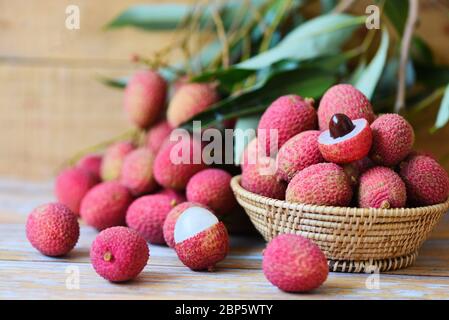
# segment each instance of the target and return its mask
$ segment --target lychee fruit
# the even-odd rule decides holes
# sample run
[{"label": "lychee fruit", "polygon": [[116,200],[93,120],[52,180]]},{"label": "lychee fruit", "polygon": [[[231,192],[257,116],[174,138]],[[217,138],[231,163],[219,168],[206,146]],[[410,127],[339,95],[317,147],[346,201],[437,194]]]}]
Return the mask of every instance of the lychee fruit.
[{"label": "lychee fruit", "polygon": [[28,217],[26,225],[26,235],[32,246],[45,255],[50,256],[61,256],[66,254],[74,248],[79,238],[79,225],[76,215],[66,206],[60,203],[49,203],[51,204],[42,205],[33,210]]},{"label": "lychee fruit", "polygon": [[253,165],[248,165],[242,173],[241,180],[241,186],[248,191],[267,197],[281,200],[285,199],[285,192],[288,185],[276,175],[276,161],[270,157],[259,158],[259,162]]},{"label": "lychee fruit", "polygon": [[405,185],[397,173],[386,167],[375,167],[370,169],[361,175],[359,187],[358,198],[359,207],[364,208],[380,208],[384,209],[393,208],[400,208],[405,206],[407,198]]},{"label": "lychee fruit", "polygon": [[258,142],[257,137],[256,137],[250,141],[244,150],[241,156],[240,163],[242,171],[249,165],[255,165],[257,161],[259,156],[258,147],[259,143]]},{"label": "lychee fruit", "polygon": [[154,156],[153,152],[146,148],[139,148],[129,153],[125,158],[122,166],[120,182],[131,191],[134,196],[138,196],[144,194],[152,192],[157,188],[157,184],[154,178],[153,173]]},{"label": "lychee fruit", "polygon": [[331,119],[329,129],[321,133],[318,139],[319,149],[324,159],[330,162],[341,164],[347,164],[365,158],[369,153],[372,143],[372,134],[370,126],[366,119],[360,118],[362,119],[352,120],[344,114],[336,114]]},{"label": "lychee fruit", "polygon": [[[316,112],[313,106],[314,102],[313,99],[303,99],[302,97],[294,95],[287,95],[281,97],[276,100],[269,106],[260,119],[257,131],[257,136],[265,156],[276,156],[277,151],[292,137],[303,131],[316,129],[317,125],[317,117]],[[277,145],[274,138],[277,132]]]},{"label": "lychee fruit", "polygon": [[57,176],[55,184],[55,194],[59,202],[67,206],[75,214],[79,215],[81,201],[88,191],[99,182],[96,177],[86,170],[81,168],[73,167],[75,168],[69,168],[64,170]]},{"label": "lychee fruit", "polygon": [[89,225],[99,230],[101,230],[115,226],[121,226],[125,225],[126,212],[133,199],[132,195],[126,187],[114,181],[100,183],[91,189],[82,200],[80,214],[83,220]]},{"label": "lychee fruit", "polygon": [[128,208],[126,216],[126,222],[129,227],[139,232],[145,239],[147,241],[153,244],[165,244],[163,233],[163,224],[168,214],[173,208],[175,204],[170,197],[165,195],[156,194],[154,195],[149,195],[141,197],[134,201]]},{"label": "lychee fruit", "polygon": [[223,223],[218,221],[217,217],[210,211],[201,207],[190,207],[183,212],[176,221],[174,232],[175,246],[175,250],[182,263],[193,270],[212,270],[216,264],[225,258],[229,250],[229,238],[226,228]]},{"label": "lychee fruit", "polygon": [[188,138],[190,139],[182,139],[177,142],[171,142],[163,146],[157,155],[154,164],[154,175],[157,182],[163,187],[178,190],[182,190],[186,188],[188,182],[193,175],[207,167],[204,163],[202,157],[202,147],[200,142],[195,139]]},{"label": "lychee fruit", "polygon": [[370,158],[379,165],[388,166],[393,166],[397,164],[407,156],[411,152],[414,142],[415,136],[412,126],[401,116],[397,114],[385,114],[378,117],[371,125],[373,140],[372,148],[370,154]]},{"label": "lychee fruit", "polygon": [[175,248],[174,231],[176,222],[179,216],[187,209],[191,207],[201,207],[207,209],[207,207],[199,203],[189,202],[183,202],[172,209],[168,214],[164,222],[163,227],[163,234],[166,244],[171,248]]},{"label": "lychee fruit", "polygon": [[311,165],[324,162],[324,160],[318,146],[318,138],[321,131],[309,130],[300,133],[287,141],[281,148],[277,156],[277,175],[285,181],[289,182],[294,176],[298,172]]},{"label": "lychee fruit", "polygon": [[171,189],[164,189],[160,191],[156,194],[164,195],[168,196],[171,200],[172,205],[175,206],[182,203],[187,201],[185,194],[179,191]]},{"label": "lychee fruit", "polygon": [[80,159],[77,164],[77,167],[82,168],[88,171],[89,172],[99,181],[101,180],[101,172],[102,156],[100,155],[90,154],[92,155],[87,155]]},{"label": "lychee fruit", "polygon": [[308,204],[332,206],[349,206],[353,194],[349,178],[341,167],[333,163],[320,163],[308,167],[296,174],[288,185],[286,193],[286,200],[290,202],[295,202]]},{"label": "lychee fruit", "polygon": [[167,121],[162,121],[157,124],[149,129],[146,140],[147,138],[146,144],[148,148],[156,154],[167,140],[172,130],[171,126],[169,125]]},{"label": "lychee fruit", "polygon": [[416,155],[408,158],[400,164],[400,174],[406,186],[408,202],[414,206],[422,206],[438,204],[446,201],[449,193],[449,178],[447,173],[443,167],[434,159],[431,157],[423,155]]},{"label": "lychee fruit", "polygon": [[119,179],[121,172],[123,161],[127,154],[134,150],[134,145],[130,142],[120,142],[110,146],[107,150],[103,158],[101,169],[101,177],[103,181],[108,181],[115,180]]},{"label": "lychee fruit", "polygon": [[211,84],[203,83],[185,83],[175,93],[170,102],[167,112],[167,119],[169,124],[174,128],[186,122],[198,114],[204,111],[216,102],[218,101],[219,97],[217,91]]},{"label": "lychee fruit", "polygon": [[90,251],[90,256],[91,262],[96,272],[102,277],[112,282],[121,282],[130,280],[136,278],[141,272],[147,264],[149,257],[149,251],[148,246],[144,238],[135,231],[126,227],[119,226],[106,229],[99,233],[92,244]]},{"label": "lychee fruit", "polygon": [[321,99],[317,113],[318,115],[319,126],[320,130],[329,130],[329,123],[334,114],[340,113],[346,115],[352,120],[356,120],[362,118],[366,119],[370,124],[374,121],[375,117],[371,103],[364,94],[350,84],[338,84],[328,89]]},{"label": "lychee fruit", "polygon": [[365,158],[346,164],[342,166],[345,172],[348,176],[350,178],[350,182],[352,186],[358,186],[360,176],[369,169],[375,166],[375,165],[370,158],[366,157]]},{"label": "lychee fruit", "polygon": [[129,81],[126,87],[124,95],[124,107],[130,121],[138,127],[141,128],[147,128],[158,120],[164,110],[167,91],[167,85],[164,79],[157,72],[149,70],[144,71],[140,71],[134,74]]},{"label": "lychee fruit", "polygon": [[319,287],[326,281],[329,271],[326,257],[317,245],[310,240],[301,236],[292,234],[283,234],[274,238],[267,246],[263,253],[263,259],[262,266],[265,277],[274,285],[283,291],[290,292],[305,292],[313,290]]},{"label": "lychee fruit", "polygon": [[197,202],[205,205],[218,215],[223,215],[229,212],[238,205],[230,185],[232,177],[229,173],[221,169],[212,168],[203,170],[195,174],[189,181],[187,185],[186,192],[187,200],[191,202]]}]

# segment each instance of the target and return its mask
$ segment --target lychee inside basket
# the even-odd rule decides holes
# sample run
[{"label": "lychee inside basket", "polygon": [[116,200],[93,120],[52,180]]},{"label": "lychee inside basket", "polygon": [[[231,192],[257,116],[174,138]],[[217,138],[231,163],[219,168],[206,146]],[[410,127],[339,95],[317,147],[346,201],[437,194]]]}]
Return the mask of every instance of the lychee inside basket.
[{"label": "lychee inside basket", "polygon": [[373,209],[321,206],[295,203],[264,197],[245,190],[240,184],[240,176],[235,176],[231,182],[231,186],[238,202],[244,209],[255,227],[268,242],[278,234],[287,233],[294,233],[313,240],[323,251],[328,259],[331,271],[354,272],[362,272],[385,271],[404,268],[412,264],[416,258],[419,249],[441,217],[449,208],[449,199],[444,203],[430,206],[415,208]]}]

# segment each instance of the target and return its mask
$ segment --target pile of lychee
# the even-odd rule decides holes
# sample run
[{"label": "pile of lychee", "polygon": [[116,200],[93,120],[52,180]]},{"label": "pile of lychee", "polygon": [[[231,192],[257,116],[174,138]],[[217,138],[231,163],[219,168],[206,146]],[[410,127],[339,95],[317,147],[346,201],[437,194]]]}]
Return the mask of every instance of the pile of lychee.
[{"label": "pile of lychee", "polygon": [[[349,84],[340,84],[332,87],[323,95],[316,113],[313,100],[291,95],[280,97],[269,106],[259,122],[257,137],[249,143],[242,157],[242,172],[241,185],[249,191],[267,197],[306,204],[343,207],[378,208],[382,209],[426,206],[442,203],[447,200],[449,191],[449,178],[447,173],[433,156],[413,150],[415,137],[413,128],[406,119],[397,114],[384,114],[376,116],[370,102],[365,95]],[[277,140],[273,139],[269,132],[274,130],[277,134]],[[275,169],[270,172],[265,169],[271,164]]]},{"label": "pile of lychee", "polygon": [[[99,275],[113,282],[130,280],[141,272],[149,260],[149,249],[147,243],[173,247],[182,263],[194,270],[210,270],[228,254],[229,242],[227,227],[219,219],[232,213],[238,204],[230,187],[231,175],[225,170],[208,166],[201,158],[199,163],[193,160],[195,147],[203,148],[202,144],[191,137],[175,141],[168,139],[172,130],[195,115],[203,111],[218,100],[219,96],[215,87],[209,84],[190,83],[182,79],[173,86],[170,100],[167,108],[168,84],[156,71],[139,71],[130,80],[125,90],[124,109],[131,122],[147,136],[140,141],[118,141],[108,147],[104,154],[88,154],[71,167],[63,170],[56,178],[55,191],[58,202],[44,205],[37,208],[29,215],[26,230],[27,236],[32,245],[47,256],[59,256],[67,254],[76,245],[79,235],[79,219],[100,232],[91,246],[90,256],[93,267]],[[174,164],[170,155],[178,150],[190,150],[190,162]]]}]

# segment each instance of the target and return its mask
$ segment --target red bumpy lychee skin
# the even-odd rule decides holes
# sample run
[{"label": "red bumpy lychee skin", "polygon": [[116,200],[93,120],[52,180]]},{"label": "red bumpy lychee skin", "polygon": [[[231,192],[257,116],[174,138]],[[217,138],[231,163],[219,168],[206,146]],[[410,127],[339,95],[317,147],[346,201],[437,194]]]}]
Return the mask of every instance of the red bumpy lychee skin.
[{"label": "red bumpy lychee skin", "polygon": [[157,194],[165,195],[169,197],[173,206],[177,206],[177,205],[187,201],[187,200],[185,196],[182,192],[171,189],[164,189],[160,191]]},{"label": "red bumpy lychee skin", "polygon": [[277,156],[277,175],[283,180],[289,182],[294,176],[298,172],[311,165],[324,162],[324,160],[318,146],[318,136],[320,135],[320,131],[310,130],[308,131],[304,131],[288,140],[281,148]]},{"label": "red bumpy lychee skin", "polygon": [[[264,149],[265,156],[275,156],[277,152],[288,139],[303,131],[316,129],[317,125],[317,116],[314,108],[312,99],[303,99],[302,97],[294,95],[287,95],[279,98],[272,103],[263,114],[259,122],[257,135],[260,142],[260,146]],[[278,141],[276,151],[276,143],[270,139],[270,131],[276,130]]]},{"label": "red bumpy lychee skin", "polygon": [[319,145],[319,149],[324,159],[330,162],[341,164],[345,164],[360,160],[366,157],[371,149],[372,141],[372,131],[366,119],[360,119],[352,121],[355,127],[351,132],[341,137],[335,138],[332,137],[329,130],[322,132],[318,139]]},{"label": "red bumpy lychee skin", "polygon": [[101,177],[103,181],[107,181],[116,180],[120,178],[121,171],[124,159],[130,152],[134,150],[134,145],[130,142],[120,142],[110,146],[107,150],[103,158],[101,169]]},{"label": "red bumpy lychee skin", "polygon": [[191,207],[201,207],[207,209],[207,207],[199,203],[189,202],[185,202],[178,205],[171,210],[167,216],[164,222],[163,227],[163,234],[166,244],[171,248],[175,248],[174,231],[175,226],[178,218],[185,210]]},{"label": "red bumpy lychee skin", "polygon": [[104,182],[94,187],[87,193],[82,202],[80,211],[81,217],[87,224],[99,230],[101,230],[115,226],[121,226],[125,225],[125,220],[126,212],[133,199],[131,194],[128,189],[119,183],[114,181],[109,182]]},{"label": "red bumpy lychee skin", "polygon": [[360,182],[358,196],[359,207],[364,208],[381,208],[385,209],[392,208],[400,208],[405,206],[407,198],[405,185],[397,173],[390,169],[385,167],[374,167],[365,172],[360,178]]},{"label": "red bumpy lychee skin", "polygon": [[407,156],[411,151],[414,143],[415,135],[412,127],[402,116],[395,114],[385,114],[378,117],[371,125],[373,136],[373,143],[370,154],[370,158],[379,165],[389,166],[393,166],[397,164]]},{"label": "red bumpy lychee skin", "polygon": [[305,292],[310,291],[319,287],[326,281],[328,274],[328,264],[325,256],[318,246],[310,240],[299,235],[287,234],[282,234],[273,239],[267,246],[263,254],[263,261],[262,266],[265,277],[274,285],[280,289],[287,292]]},{"label": "red bumpy lychee skin", "polygon": [[126,216],[126,222],[129,227],[137,231],[149,242],[153,244],[165,244],[163,233],[163,224],[168,214],[174,206],[174,203],[170,197],[165,195],[156,194],[154,195],[150,195],[139,198],[132,203],[129,207]]},{"label": "red bumpy lychee skin", "polygon": [[133,279],[139,275],[146,265],[149,258],[149,250],[145,239],[132,229],[118,226],[106,229],[99,233],[91,246],[90,255],[91,262],[96,272],[104,278],[112,282],[121,282]]},{"label": "red bumpy lychee skin", "polygon": [[285,193],[287,186],[285,182],[280,180],[276,174],[275,165],[275,160],[271,158],[266,157],[264,158],[260,158],[257,164],[253,165],[248,165],[242,173],[241,182],[241,186],[248,191],[267,197],[281,200],[285,199]]},{"label": "red bumpy lychee skin", "polygon": [[65,205],[76,214],[79,215],[81,201],[88,191],[99,182],[96,177],[86,170],[79,168],[70,168],[62,171],[56,179],[55,186],[55,193],[58,201]]},{"label": "red bumpy lychee skin", "polygon": [[74,248],[79,238],[79,225],[76,215],[65,205],[58,203],[49,203],[51,204],[42,205],[33,210],[28,217],[26,228],[26,234],[28,239],[32,246],[45,255],[50,256],[61,256],[66,254]]},{"label": "red bumpy lychee skin", "polygon": [[257,138],[253,138],[248,144],[244,150],[241,156],[240,163],[242,171],[249,165],[253,165],[257,163],[259,154],[258,153],[258,142]]},{"label": "red bumpy lychee skin", "polygon": [[171,126],[169,125],[167,121],[162,121],[157,124],[149,129],[147,136],[147,139],[146,144],[148,148],[156,154],[167,140],[172,130]]},{"label": "red bumpy lychee skin", "polygon": [[91,155],[87,155],[80,159],[77,164],[77,167],[82,168],[88,171],[89,172],[99,181],[101,180],[101,172],[102,156],[93,154]]},{"label": "red bumpy lychee skin", "polygon": [[230,186],[230,182],[232,178],[230,174],[223,170],[219,169],[205,169],[196,174],[190,179],[186,189],[187,200],[191,202],[198,202],[208,207],[218,215],[223,215],[228,213],[237,206],[237,203],[232,190]]},{"label": "red bumpy lychee skin", "polygon": [[155,156],[154,156],[153,152],[146,148],[139,148],[129,153],[125,158],[122,166],[120,182],[131,191],[134,196],[138,196],[144,194],[152,192],[158,187],[153,175],[153,165]]},{"label": "red bumpy lychee skin", "polygon": [[176,252],[181,262],[192,270],[196,271],[207,270],[212,271],[215,265],[227,256],[229,249],[229,238],[227,230],[225,226],[221,221],[211,227],[182,242],[176,244],[175,247]]},{"label": "red bumpy lychee skin", "polygon": [[352,120],[363,118],[367,120],[369,124],[374,121],[375,117],[372,106],[366,96],[361,92],[351,85],[347,84],[339,84],[328,89],[322,98],[317,112],[320,130],[327,130],[329,127],[329,123],[333,115],[339,113],[344,114]]},{"label": "red bumpy lychee skin", "polygon": [[194,117],[196,115],[204,111],[216,102],[218,101],[219,97],[217,91],[212,85],[204,83],[185,83],[175,93],[170,102],[167,112],[167,119],[169,124],[174,128]]},{"label": "red bumpy lychee skin", "polygon": [[287,187],[286,196],[286,201],[309,204],[333,206],[348,206],[352,198],[352,190],[349,178],[341,167],[332,163],[321,163],[310,166],[296,174]]},{"label": "red bumpy lychee skin", "polygon": [[405,161],[400,164],[400,174],[406,185],[408,201],[412,206],[421,206],[432,205],[445,202],[447,200],[449,192],[449,178],[447,173],[443,167],[435,160],[429,156],[419,155],[408,157]]},{"label": "red bumpy lychee skin", "polygon": [[186,188],[188,182],[193,175],[207,167],[202,160],[202,150],[201,143],[193,139],[182,139],[181,141],[168,143],[162,147],[156,157],[154,164],[154,175],[157,182],[163,187],[178,190],[182,190]]},{"label": "red bumpy lychee skin", "polygon": [[157,72],[148,70],[146,71],[139,71],[130,79],[125,90],[124,99],[124,107],[130,121],[139,128],[147,128],[158,120],[165,107],[165,102],[167,91],[167,85],[165,81]]},{"label": "red bumpy lychee skin", "polygon": [[347,164],[344,165],[343,168],[345,172],[348,176],[350,180],[352,186],[358,186],[359,182],[359,179],[362,174],[371,168],[375,166],[375,165],[372,161],[372,160],[367,157],[363,158],[363,159]]}]

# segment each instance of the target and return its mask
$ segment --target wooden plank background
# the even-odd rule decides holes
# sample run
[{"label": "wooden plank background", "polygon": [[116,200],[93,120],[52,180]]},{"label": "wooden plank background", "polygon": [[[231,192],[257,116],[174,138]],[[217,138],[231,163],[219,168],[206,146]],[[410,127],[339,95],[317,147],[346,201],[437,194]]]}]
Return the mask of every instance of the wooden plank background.
[{"label": "wooden plank background", "polygon": [[[107,1],[77,0],[42,0],[38,1],[20,0],[0,0],[0,176],[34,179],[47,179],[53,176],[58,165],[69,156],[81,149],[121,133],[130,127],[123,116],[121,91],[108,88],[98,82],[95,76],[102,75],[118,76],[131,73],[134,67],[128,60],[132,53],[150,54],[170,40],[170,33],[148,33],[132,29],[124,29],[106,32],[101,29],[105,24],[126,8],[135,3],[178,2],[193,2],[193,0],[141,1],[111,0]],[[419,33],[438,51],[437,60],[449,62],[449,21],[447,12],[429,4],[423,4]],[[426,129],[434,121],[435,109],[415,122],[420,126],[417,146],[443,156],[449,152],[449,148],[442,145],[449,135],[449,127],[430,137]],[[81,30],[69,30],[65,28],[65,7],[70,4],[78,5],[81,10]]]}]

